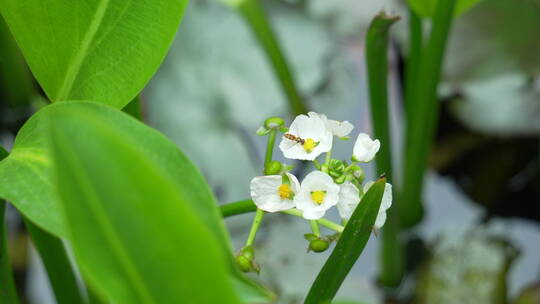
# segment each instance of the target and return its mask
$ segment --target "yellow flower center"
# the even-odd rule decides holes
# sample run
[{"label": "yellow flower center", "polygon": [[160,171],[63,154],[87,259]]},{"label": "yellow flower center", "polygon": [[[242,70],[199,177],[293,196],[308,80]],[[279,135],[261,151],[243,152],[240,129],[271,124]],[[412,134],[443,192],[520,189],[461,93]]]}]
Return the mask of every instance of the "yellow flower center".
[{"label": "yellow flower center", "polygon": [[289,185],[285,184],[283,184],[278,187],[278,193],[281,199],[292,199],[294,194],[294,193]]},{"label": "yellow flower center", "polygon": [[311,194],[311,198],[313,202],[320,205],[321,204],[324,202],[325,194],[326,196],[326,191],[312,191]]},{"label": "yellow flower center", "polygon": [[303,147],[307,153],[309,153],[313,151],[313,150],[317,145],[317,144],[312,138],[308,138],[304,140]]}]

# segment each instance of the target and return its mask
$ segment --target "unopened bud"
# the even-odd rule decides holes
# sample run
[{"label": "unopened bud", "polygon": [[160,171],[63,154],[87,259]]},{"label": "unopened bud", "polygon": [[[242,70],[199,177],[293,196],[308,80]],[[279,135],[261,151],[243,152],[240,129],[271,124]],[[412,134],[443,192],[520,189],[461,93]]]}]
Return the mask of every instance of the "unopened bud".
[{"label": "unopened bud", "polygon": [[284,126],[284,122],[285,123],[283,119],[279,117],[271,117],[267,119],[266,119],[264,123],[264,126],[268,129],[280,128],[280,127]]},{"label": "unopened bud", "polygon": [[282,166],[282,164],[278,161],[271,161],[265,168],[265,175],[276,175],[280,174]]},{"label": "unopened bud", "polygon": [[312,240],[310,242],[309,249],[315,252],[323,252],[328,249],[329,245],[329,242],[325,240],[319,238]]},{"label": "unopened bud", "polygon": [[246,258],[245,256],[241,255],[236,257],[236,261],[241,271],[246,272],[250,272],[252,269],[252,261]]}]

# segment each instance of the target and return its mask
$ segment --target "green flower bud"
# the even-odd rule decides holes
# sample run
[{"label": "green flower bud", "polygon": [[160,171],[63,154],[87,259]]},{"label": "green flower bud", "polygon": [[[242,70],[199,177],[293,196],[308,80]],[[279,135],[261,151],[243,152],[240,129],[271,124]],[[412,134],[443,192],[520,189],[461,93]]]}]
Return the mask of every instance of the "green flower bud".
[{"label": "green flower bud", "polygon": [[346,175],[342,175],[334,179],[335,183],[338,184],[342,184],[344,183],[346,179]]},{"label": "green flower bud", "polygon": [[241,255],[240,255],[236,257],[237,266],[238,265],[241,271],[246,272],[250,272],[252,269],[252,261],[248,259],[245,256]]},{"label": "green flower bud", "polygon": [[271,161],[265,168],[265,175],[276,175],[280,174],[282,166],[282,164],[278,161]]},{"label": "green flower bud", "polygon": [[265,128],[270,129],[277,128],[281,128],[285,123],[283,119],[279,117],[271,117],[267,119],[266,119],[264,123]]},{"label": "green flower bud", "polygon": [[323,252],[328,249],[329,245],[329,242],[325,240],[319,238],[317,239],[311,240],[310,242],[309,249],[315,252]]},{"label": "green flower bud", "polygon": [[242,255],[250,261],[254,259],[254,250],[252,246],[244,246],[241,251],[241,255]]}]

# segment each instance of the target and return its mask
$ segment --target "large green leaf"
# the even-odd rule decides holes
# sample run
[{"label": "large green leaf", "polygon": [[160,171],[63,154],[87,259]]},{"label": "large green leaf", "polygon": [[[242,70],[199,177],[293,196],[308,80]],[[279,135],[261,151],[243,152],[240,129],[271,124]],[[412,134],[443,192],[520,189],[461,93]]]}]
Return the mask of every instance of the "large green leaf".
[{"label": "large green leaf", "polygon": [[373,184],[363,198],[351,217],[338,241],[335,248],[318,275],[307,296],[305,303],[330,303],[340,287],[349,272],[362,252],[370,237],[372,232],[372,228],[378,215],[385,186],[386,179],[382,178]]},{"label": "large green leaf", "polygon": [[[0,163],[0,198],[4,198],[9,201],[30,220],[45,230],[59,237],[67,237],[67,229],[63,220],[60,204],[57,199],[53,183],[53,170],[49,150],[49,133],[51,116],[58,112],[67,111],[71,109],[79,109],[91,115],[99,116],[110,125],[120,132],[134,144],[135,149],[153,161],[154,165],[162,170],[182,193],[195,212],[214,234],[221,243],[222,250],[230,252],[230,245],[214,198],[204,179],[197,169],[176,146],[161,134],[126,114],[106,106],[90,102],[64,102],[49,105],[33,116],[23,127],[18,134],[13,148],[9,156]],[[246,290],[250,289],[267,298],[272,296],[269,292],[244,279],[241,275],[235,273],[237,287]]]},{"label": "large green leaf", "polygon": [[58,236],[66,236],[66,230],[61,218],[61,214],[52,183],[52,175],[51,162],[48,150],[48,130],[50,122],[50,117],[58,111],[65,111],[72,108],[80,109],[91,114],[101,117],[135,143],[138,151],[147,155],[173,180],[177,188],[186,193],[187,200],[203,220],[218,237],[226,240],[223,226],[219,212],[212,194],[201,174],[173,143],[158,132],[132,118],[128,115],[109,107],[89,102],[70,102],[49,105],[33,116],[23,127],[17,137],[12,151],[8,157],[0,163],[0,196],[11,202],[28,218],[46,230]]},{"label": "large green leaf", "polygon": [[[433,17],[438,0],[407,0],[412,9],[418,14],[423,17]],[[455,15],[458,16],[464,13],[473,7],[477,4],[483,0],[456,0],[456,8]]]},{"label": "large green leaf", "polygon": [[22,51],[34,75],[52,101],[73,100],[92,100],[112,105],[121,108],[134,98],[150,79],[163,59],[172,41],[188,0],[97,0],[93,1],[51,0],[47,1],[37,0],[0,0],[0,10]]},{"label": "large green leaf", "polygon": [[[84,106],[58,108],[51,115],[52,142],[57,184],[70,237],[80,267],[90,283],[104,299],[117,303],[237,303],[238,300],[228,275],[228,259],[216,236],[202,220],[195,210],[192,193],[203,191],[203,195],[207,194],[205,189],[196,186],[179,188],[169,172],[156,160],[160,155],[152,156],[138,148],[139,143],[131,135],[126,135],[122,126],[111,125],[105,114],[87,111]],[[198,180],[198,176],[192,171],[184,171],[185,179]]]}]

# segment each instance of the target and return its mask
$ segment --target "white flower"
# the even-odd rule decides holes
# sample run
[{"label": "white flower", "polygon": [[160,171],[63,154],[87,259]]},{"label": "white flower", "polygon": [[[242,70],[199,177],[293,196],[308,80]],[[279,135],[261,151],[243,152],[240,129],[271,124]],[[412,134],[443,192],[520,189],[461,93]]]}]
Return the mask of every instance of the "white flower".
[{"label": "white flower", "polygon": [[[386,182],[385,186],[382,199],[380,208],[374,226],[374,228],[379,229],[383,226],[386,220],[386,211],[391,207],[392,203],[392,185]],[[372,180],[364,185],[364,192],[365,194],[374,183]]]},{"label": "white flower", "polygon": [[257,207],[268,212],[276,212],[293,208],[295,206],[294,202],[294,198],[300,189],[300,185],[296,177],[292,174],[286,173],[289,183],[284,183],[282,175],[259,176],[252,179],[250,185],[250,190],[252,199]]},{"label": "white flower", "polygon": [[355,185],[348,181],[347,181],[340,186],[339,199],[337,205],[338,210],[340,215],[343,219],[349,219],[360,201],[360,194],[358,189]]},{"label": "white flower", "polygon": [[353,157],[352,157],[354,161],[364,162],[368,162],[372,160],[377,152],[378,152],[380,147],[380,143],[378,139],[372,140],[368,135],[364,133],[360,133],[358,136],[353,149]]},{"label": "white flower", "polygon": [[306,176],[302,182],[300,190],[296,195],[294,201],[296,208],[303,211],[303,217],[310,220],[319,219],[324,216],[326,210],[337,204],[340,190],[339,186],[335,184],[329,175],[320,171],[313,171]]},{"label": "white flower", "polygon": [[345,121],[329,120],[326,115],[313,112],[309,112],[308,115],[310,117],[316,116],[320,118],[325,124],[326,129],[330,132],[335,136],[340,137],[340,138],[345,137],[350,134],[354,127],[352,124],[347,121]]},{"label": "white flower", "polygon": [[333,136],[332,138],[332,133],[328,132],[322,119],[316,116],[298,115],[294,120],[289,128],[289,131],[284,136],[279,146],[285,157],[290,159],[313,160],[323,153],[331,151]]}]

